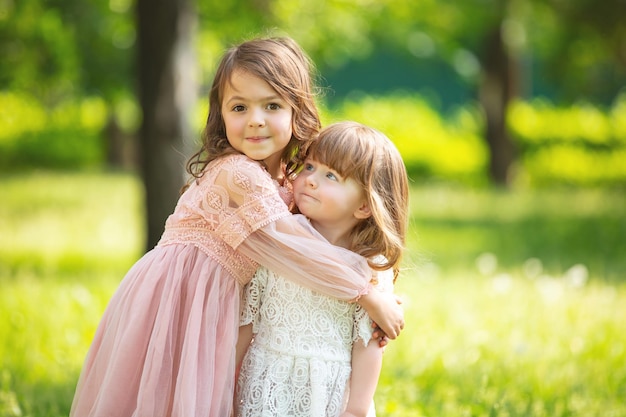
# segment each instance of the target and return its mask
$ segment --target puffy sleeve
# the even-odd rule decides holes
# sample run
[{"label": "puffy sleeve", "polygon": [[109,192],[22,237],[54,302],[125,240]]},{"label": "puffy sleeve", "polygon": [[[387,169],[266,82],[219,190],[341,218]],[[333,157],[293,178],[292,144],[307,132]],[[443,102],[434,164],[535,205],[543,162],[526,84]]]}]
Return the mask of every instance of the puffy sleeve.
[{"label": "puffy sleeve", "polygon": [[364,258],[351,251],[330,244],[318,233],[302,215],[292,215],[273,222],[257,230],[241,243],[238,249],[241,253],[285,278],[323,294],[342,300],[353,301],[369,291],[372,272]]},{"label": "puffy sleeve", "polygon": [[261,267],[256,272],[252,279],[244,288],[242,302],[242,312],[240,316],[240,327],[252,323],[253,327],[253,333],[257,333],[257,326],[259,322],[261,304],[266,286],[269,271],[265,268]]},{"label": "puffy sleeve", "polygon": [[[366,311],[359,305],[357,305],[355,311],[353,333],[353,342],[355,343],[360,339],[366,347],[372,338],[373,332],[372,321]],[[377,281],[376,288],[382,292],[388,292],[392,293],[394,286],[393,282],[394,278],[394,274],[392,269],[377,272]]]},{"label": "puffy sleeve", "polygon": [[212,170],[212,181],[203,199],[203,212],[209,215],[209,221],[214,225],[216,234],[231,247],[235,248],[251,234],[256,230],[281,218],[291,216],[287,206],[281,197],[277,185],[259,163],[242,155],[228,156]]}]

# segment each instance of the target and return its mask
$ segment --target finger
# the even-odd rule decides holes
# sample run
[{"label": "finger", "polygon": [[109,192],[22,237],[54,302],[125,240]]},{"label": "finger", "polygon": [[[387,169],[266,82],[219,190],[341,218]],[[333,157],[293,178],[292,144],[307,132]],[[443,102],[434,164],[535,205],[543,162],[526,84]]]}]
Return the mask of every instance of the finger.
[{"label": "finger", "polygon": [[387,337],[383,337],[379,339],[379,347],[384,348],[388,343],[388,339]]}]

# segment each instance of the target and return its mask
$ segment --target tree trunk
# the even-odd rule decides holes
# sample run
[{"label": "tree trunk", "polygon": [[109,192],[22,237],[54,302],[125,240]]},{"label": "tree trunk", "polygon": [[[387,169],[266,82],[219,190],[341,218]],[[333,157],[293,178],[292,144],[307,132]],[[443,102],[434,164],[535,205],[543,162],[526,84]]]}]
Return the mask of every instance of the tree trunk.
[{"label": "tree trunk", "polygon": [[487,34],[484,54],[482,59],[483,69],[483,77],[479,90],[479,99],[486,116],[486,124],[485,137],[490,151],[489,164],[489,173],[492,181],[499,185],[509,185],[509,170],[515,158],[515,151],[507,127],[507,112],[509,104],[516,93],[517,87],[517,79],[516,68],[503,39],[501,28],[502,23],[498,22],[495,28]]},{"label": "tree trunk", "polygon": [[195,29],[196,17],[191,0],[138,0],[137,5],[139,98],[143,116],[140,132],[140,155],[141,171],[145,189],[145,199],[147,214],[147,250],[151,249],[160,239],[166,218],[172,211],[179,196],[180,187],[185,183],[185,160],[189,156],[190,132],[189,117],[196,93],[195,71],[196,67],[192,46],[192,35]]}]

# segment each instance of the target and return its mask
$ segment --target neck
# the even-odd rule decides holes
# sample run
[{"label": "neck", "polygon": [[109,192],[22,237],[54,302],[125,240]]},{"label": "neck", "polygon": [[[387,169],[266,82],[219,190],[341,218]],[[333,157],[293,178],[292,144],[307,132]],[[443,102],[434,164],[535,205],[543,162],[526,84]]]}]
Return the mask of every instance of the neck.
[{"label": "neck", "polygon": [[267,158],[261,162],[265,165],[266,169],[272,178],[279,181],[283,179],[283,175],[282,162],[280,158],[273,155],[271,157]]},{"label": "neck", "polygon": [[327,241],[333,245],[349,249],[349,236],[353,226],[351,227],[339,228],[333,225],[324,225],[311,220],[312,225]]}]

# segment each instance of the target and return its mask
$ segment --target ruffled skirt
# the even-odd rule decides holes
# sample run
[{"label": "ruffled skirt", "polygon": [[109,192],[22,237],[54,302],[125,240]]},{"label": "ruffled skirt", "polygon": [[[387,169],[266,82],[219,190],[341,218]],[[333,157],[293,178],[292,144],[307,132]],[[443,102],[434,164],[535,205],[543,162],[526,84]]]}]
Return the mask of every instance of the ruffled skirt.
[{"label": "ruffled skirt", "polygon": [[351,371],[350,362],[324,360],[312,353],[306,356],[290,355],[272,350],[253,343],[244,360],[237,388],[237,417],[332,417],[339,416],[345,407],[347,387]]},{"label": "ruffled skirt", "polygon": [[240,287],[234,278],[216,262],[194,246],[169,245],[158,246],[144,256],[131,268],[107,307],[88,354],[79,380],[70,415],[78,417],[96,416],[135,417],[228,417],[232,408],[235,370],[235,348],[238,329]]}]

